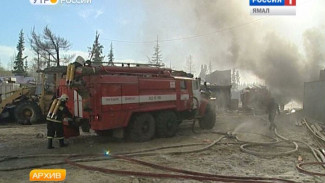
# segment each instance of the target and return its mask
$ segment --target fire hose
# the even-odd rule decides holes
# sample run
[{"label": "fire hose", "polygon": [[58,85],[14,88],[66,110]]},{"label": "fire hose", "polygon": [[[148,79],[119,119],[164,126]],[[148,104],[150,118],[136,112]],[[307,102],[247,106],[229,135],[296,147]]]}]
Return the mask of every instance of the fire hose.
[{"label": "fire hose", "polygon": [[[25,169],[34,168],[45,166],[55,165],[67,163],[82,168],[95,171],[99,171],[107,173],[115,173],[125,175],[132,175],[148,177],[165,178],[191,179],[194,180],[205,180],[225,182],[272,182],[276,181],[287,182],[295,182],[290,180],[272,178],[252,177],[245,177],[223,176],[219,175],[205,174],[183,170],[164,167],[157,165],[129,158],[133,156],[139,157],[137,156],[157,155],[158,153],[151,152],[159,149],[163,149],[188,146],[201,145],[203,144],[188,144],[184,145],[169,146],[156,148],[130,153],[120,153],[124,155],[115,154],[117,155],[111,155],[109,159],[122,159],[129,161],[143,164],[160,169],[177,172],[178,173],[186,172],[187,175],[164,174],[160,174],[144,172],[125,171],[117,170],[113,170],[102,168],[85,166],[87,165],[78,164],[78,162],[84,162],[95,161],[108,160],[108,158],[103,156],[102,154],[90,154],[86,155],[74,154],[70,154],[52,155],[48,154],[42,155],[33,155],[10,157],[6,157],[0,160],[0,162],[16,159],[30,158],[49,157],[69,157],[62,161],[37,165],[34,165],[21,167],[0,169],[0,171],[8,171]],[[192,150],[182,151],[176,151],[164,153],[165,154],[174,154],[174,155],[186,153],[193,153],[203,151],[208,149],[221,141],[226,136],[221,136],[216,140],[209,144],[201,148],[196,149]],[[71,160],[71,158],[75,158],[78,157],[94,157],[92,158],[86,158]],[[201,176],[198,175],[201,174]]]},{"label": "fire hose", "polygon": [[[100,154],[81,155],[79,154],[71,154],[51,155],[53,154],[37,155],[20,156],[12,157],[4,157],[0,162],[16,159],[28,158],[51,157],[64,157],[67,158],[63,161],[48,163],[37,165],[33,165],[21,167],[0,169],[0,171],[8,171],[40,167],[45,166],[55,165],[67,163],[76,166],[90,170],[99,171],[107,173],[112,173],[143,176],[147,177],[174,178],[178,178],[198,180],[194,177],[200,174],[204,177],[199,177],[198,179],[203,180],[208,180],[228,182],[243,182],[243,180],[250,182],[258,182],[255,180],[267,180],[287,182],[293,182],[293,181],[278,179],[274,179],[272,178],[268,179],[257,177],[245,177],[223,176],[217,175],[205,174],[183,170],[175,169],[167,167],[162,167],[158,165],[153,164],[130,158],[130,157],[149,156],[160,154],[174,154],[174,155],[186,153],[193,153],[203,151],[208,149],[218,143],[223,139],[227,137],[230,138],[234,138],[240,143],[245,143],[240,146],[242,151],[252,154],[257,155],[264,155],[273,156],[284,155],[292,153],[298,150],[298,145],[294,142],[289,140],[282,136],[277,133],[275,128],[275,135],[284,141],[292,142],[296,146],[293,150],[281,153],[265,154],[257,153],[253,151],[245,149],[246,147],[250,147],[258,145],[273,145],[277,144],[282,141],[269,137],[272,140],[268,142],[251,142],[242,140],[238,138],[238,134],[227,132],[229,133],[224,134],[219,138],[204,147],[192,150],[182,151],[177,151],[161,153],[152,152],[157,150],[175,148],[191,146],[205,145],[201,143],[197,143],[169,146],[155,148],[132,152],[133,153],[117,153],[110,156],[110,159],[121,159],[146,165],[160,169],[172,171],[179,173],[187,172],[189,175],[161,174],[157,174],[145,172],[141,172],[127,171],[120,172],[120,170],[113,170],[95,167],[85,166],[87,165],[78,164],[78,162],[84,162],[95,161],[108,160],[107,157],[101,157],[104,155]],[[80,157],[88,157],[88,155],[95,158],[87,158],[77,159],[71,160],[71,158]],[[298,170],[300,170],[300,166],[297,165]],[[311,147],[307,145],[308,147],[312,149]],[[219,133],[217,132],[211,132],[214,133]],[[264,135],[258,134],[264,136]]]},{"label": "fire hose", "polygon": [[[119,174],[124,175],[130,175],[146,177],[167,178],[172,178],[191,179],[201,181],[207,180],[211,181],[232,182],[254,182],[259,183],[266,182],[295,182],[288,180],[273,178],[251,177],[227,176],[208,174],[178,169],[166,167],[159,165],[138,160],[126,156],[114,155],[110,156],[116,159],[121,159],[136,163],[154,168],[162,170],[170,171],[178,173],[187,174],[189,175],[162,174],[153,173],[145,172],[136,172],[132,171],[116,170],[85,165],[80,164],[71,160],[70,157],[65,160],[68,164],[72,165],[89,170],[102,172],[107,173]],[[184,151],[180,151],[165,153],[163,154],[174,154],[191,153],[203,151],[208,149],[222,140],[226,136],[222,136],[210,144],[202,148],[197,149],[193,150]],[[129,154],[130,156],[135,155],[133,154]]]},{"label": "fire hose", "polygon": [[[160,154],[162,153],[156,153],[151,151],[154,151],[164,149],[174,148],[190,146],[199,145],[203,145],[201,144],[185,144],[187,145],[182,145],[170,146],[155,148],[139,151],[137,151],[129,153],[116,153],[116,155],[131,156],[150,156]],[[1,162],[18,159],[38,158],[43,157],[68,157],[72,156],[73,157],[81,155],[79,154],[43,154],[39,155],[31,155],[19,156],[3,157],[0,161]],[[221,137],[204,147],[192,150],[184,151],[175,151],[164,153],[165,154],[173,154],[175,155],[185,153],[191,153],[203,151],[211,147],[220,141],[225,137],[221,135]],[[32,168],[36,168],[44,166],[56,165],[66,163],[63,161],[59,161],[57,162],[47,163],[38,165],[34,165],[26,166],[11,168],[1,168],[0,171],[9,171],[25,169]],[[89,154],[91,155],[95,155],[97,156],[99,154]],[[98,158],[98,160],[103,160],[103,158]],[[83,163],[83,160],[77,160],[77,162],[82,161]],[[102,156],[102,154],[99,155]]]},{"label": "fire hose", "polygon": [[297,169],[301,172],[306,174],[313,175],[321,176],[325,176],[325,173],[321,173],[309,171],[302,168],[302,166],[309,165],[320,165],[324,166],[325,164],[324,162],[307,162],[305,163],[300,163],[296,165]]},{"label": "fire hose", "polygon": [[[316,149],[305,143],[303,144],[307,145],[312,152],[314,156],[317,161],[318,162],[304,162],[296,164],[296,168],[301,172],[309,175],[324,176],[325,176],[325,173],[321,173],[309,171],[302,168],[303,166],[308,165],[322,165],[323,168],[325,168],[325,159],[324,155],[320,150]],[[325,142],[325,139],[321,136],[314,132],[313,128],[307,123],[306,119],[304,119],[303,121],[303,125],[304,123],[306,127],[317,139],[318,140]]]},{"label": "fire hose", "polygon": [[[312,147],[306,143],[304,142],[295,140],[295,141],[290,140],[278,134],[277,130],[275,129],[274,131],[277,137],[281,138],[283,141],[274,142],[268,143],[256,143],[244,144],[240,146],[240,149],[244,152],[258,156],[272,156],[287,155],[293,153],[297,151],[299,147],[297,143],[301,143],[307,146],[310,150],[315,158],[318,162],[312,162],[300,163],[296,164],[296,168],[302,173],[315,176],[325,176],[325,173],[321,173],[309,171],[302,168],[303,166],[308,165],[322,165],[323,168],[325,168],[325,158],[320,151]],[[267,146],[271,145],[272,146],[280,143],[282,142],[290,142],[294,144],[294,148],[295,149],[284,152],[276,153],[272,153],[258,152],[246,149],[247,147],[260,146]]]},{"label": "fire hose", "polygon": [[[292,141],[289,140],[282,136],[278,134],[276,129],[276,127],[274,131],[276,135],[276,136],[283,140],[281,141],[276,140],[273,142],[261,142],[247,143],[240,146],[240,149],[244,152],[258,156],[274,156],[287,155],[293,153],[297,151],[299,146],[298,145],[296,142]],[[294,147],[294,149],[283,152],[274,153],[258,152],[246,149],[248,148],[247,147],[265,146],[274,146],[284,142],[289,142],[293,143]],[[237,139],[240,141],[238,138]]]},{"label": "fire hose", "polygon": [[104,173],[108,173],[124,175],[129,175],[145,177],[165,178],[188,179],[196,180],[201,181],[207,180],[211,181],[232,182],[250,183],[252,182],[261,183],[276,182],[274,181],[281,182],[286,182],[291,183],[295,181],[284,180],[284,179],[271,178],[249,177],[227,176],[218,175],[203,173],[172,168],[167,167],[139,160],[134,159],[129,157],[116,155],[112,155],[111,158],[116,159],[120,159],[157,169],[179,173],[182,174],[163,174],[159,173],[141,172],[132,171],[118,170],[97,167],[79,164],[71,160],[72,157],[70,157],[65,160],[68,164],[89,170],[95,171],[99,171]]}]

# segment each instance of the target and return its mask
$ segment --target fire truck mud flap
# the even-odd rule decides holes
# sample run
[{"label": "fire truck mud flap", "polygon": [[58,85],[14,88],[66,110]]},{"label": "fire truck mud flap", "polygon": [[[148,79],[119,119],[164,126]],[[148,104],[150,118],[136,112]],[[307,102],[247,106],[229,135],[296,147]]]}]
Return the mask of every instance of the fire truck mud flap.
[{"label": "fire truck mud flap", "polygon": [[212,129],[214,127],[216,119],[216,113],[214,109],[211,104],[208,104],[207,106],[203,117],[199,119],[199,124],[201,129]]},{"label": "fire truck mud flap", "polygon": [[179,122],[177,121],[177,117],[175,113],[172,111],[160,111],[156,116],[156,133],[157,137],[170,137],[175,136],[175,135],[177,131]]},{"label": "fire truck mud flap", "polygon": [[127,136],[128,140],[138,142],[143,142],[152,139],[155,134],[155,120],[153,116],[149,113],[141,113],[134,116],[133,116],[128,126],[127,131]]}]

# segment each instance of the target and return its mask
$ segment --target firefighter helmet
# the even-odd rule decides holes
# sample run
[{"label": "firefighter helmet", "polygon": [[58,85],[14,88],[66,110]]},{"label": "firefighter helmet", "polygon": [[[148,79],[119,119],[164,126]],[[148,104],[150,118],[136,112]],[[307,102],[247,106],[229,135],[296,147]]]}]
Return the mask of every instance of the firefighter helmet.
[{"label": "firefighter helmet", "polygon": [[80,63],[82,67],[83,66],[85,62],[85,59],[83,57],[79,56],[75,59],[75,62],[79,63],[79,65]]},{"label": "firefighter helmet", "polygon": [[69,97],[68,96],[67,94],[62,94],[60,98],[58,99],[62,101],[67,101]]}]

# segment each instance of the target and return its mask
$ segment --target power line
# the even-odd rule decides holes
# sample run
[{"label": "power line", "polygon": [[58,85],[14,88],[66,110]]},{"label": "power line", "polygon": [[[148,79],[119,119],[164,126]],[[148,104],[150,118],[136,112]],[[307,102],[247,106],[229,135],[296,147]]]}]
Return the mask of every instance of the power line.
[{"label": "power line", "polygon": [[[186,36],[178,38],[173,38],[169,39],[159,40],[160,43],[167,42],[179,41],[184,40],[193,39],[208,36],[216,34],[222,32],[230,31],[234,29],[238,28],[255,23],[262,20],[266,18],[260,18],[249,22],[247,22],[224,28],[222,28],[213,32],[202,34],[194,35],[190,36]],[[156,40],[148,41],[137,41],[121,40],[105,38],[100,38],[104,40],[109,40],[109,41],[122,43],[137,44],[151,44],[156,42]]]}]

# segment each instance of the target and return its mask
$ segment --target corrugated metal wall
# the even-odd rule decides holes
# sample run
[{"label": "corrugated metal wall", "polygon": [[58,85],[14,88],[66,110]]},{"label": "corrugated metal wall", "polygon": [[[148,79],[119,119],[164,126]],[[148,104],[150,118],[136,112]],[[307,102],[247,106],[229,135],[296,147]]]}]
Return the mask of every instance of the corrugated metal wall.
[{"label": "corrugated metal wall", "polygon": [[320,121],[325,122],[325,81],[316,81],[312,82],[306,82],[304,85],[304,98],[303,105],[305,114],[309,117]]}]

